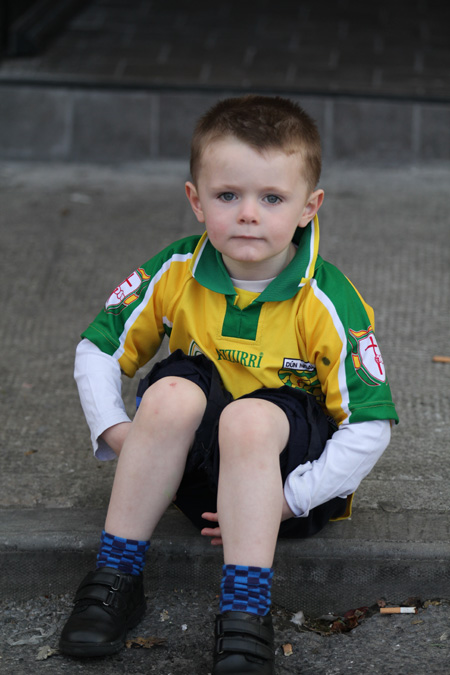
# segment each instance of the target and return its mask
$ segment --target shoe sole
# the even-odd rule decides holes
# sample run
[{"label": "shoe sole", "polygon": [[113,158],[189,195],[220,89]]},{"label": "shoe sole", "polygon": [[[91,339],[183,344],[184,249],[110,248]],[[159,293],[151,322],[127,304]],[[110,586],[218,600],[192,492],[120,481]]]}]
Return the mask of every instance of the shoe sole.
[{"label": "shoe sole", "polygon": [[113,642],[105,643],[85,643],[67,642],[60,639],[59,646],[59,650],[64,654],[69,656],[87,658],[92,657],[107,656],[118,652],[124,647],[127,632],[139,624],[146,611],[146,601],[144,604],[139,606],[127,621],[125,630],[121,637]]}]

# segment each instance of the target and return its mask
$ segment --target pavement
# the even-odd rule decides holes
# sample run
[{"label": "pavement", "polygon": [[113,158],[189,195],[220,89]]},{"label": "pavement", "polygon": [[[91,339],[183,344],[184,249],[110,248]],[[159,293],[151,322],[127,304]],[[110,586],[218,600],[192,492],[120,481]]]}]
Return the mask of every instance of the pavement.
[{"label": "pavement", "polygon": [[[258,3],[258,16],[227,0],[211,16],[206,3],[193,13],[185,3],[150,3],[122,0],[93,0],[43,53],[29,59],[4,58],[0,63],[0,208],[2,308],[0,335],[2,346],[0,461],[0,673],[24,673],[39,667],[49,672],[203,674],[208,672],[211,616],[216,611],[221,552],[206,542],[174,508],[168,510],[155,534],[146,570],[149,614],[134,635],[159,635],[169,642],[150,651],[130,650],[109,660],[81,664],[58,656],[36,663],[38,647],[54,649],[76,585],[93,564],[113,478],[114,464],[94,461],[72,374],[74,351],[80,335],[115,286],[137,266],[174,239],[199,230],[182,191],[188,171],[186,157],[193,120],[217,97],[245,90],[292,94],[316,117],[323,137],[325,164],[321,183],[327,195],[321,211],[321,254],[342,269],[376,310],[377,333],[401,421],[384,456],[358,489],[351,521],[332,524],[310,541],[279,541],[273,594],[278,638],[277,672],[328,675],[367,671],[416,675],[445,672],[450,659],[448,629],[450,618],[450,470],[447,463],[450,402],[450,364],[433,362],[435,355],[450,356],[448,184],[450,177],[450,50],[446,30],[449,6],[432,0],[366,3],[343,0],[322,11],[320,3],[279,1],[276,14],[267,3]],[[339,616],[364,605],[371,608],[367,619],[349,633],[324,637],[324,625],[292,626],[290,616],[301,609],[308,618]],[[421,604],[418,617],[379,617],[377,604],[383,597],[388,604]],[[124,379],[123,394],[131,414],[136,382]],[[293,658],[283,657],[282,643],[293,643]],[[165,609],[170,620],[160,621]]]}]

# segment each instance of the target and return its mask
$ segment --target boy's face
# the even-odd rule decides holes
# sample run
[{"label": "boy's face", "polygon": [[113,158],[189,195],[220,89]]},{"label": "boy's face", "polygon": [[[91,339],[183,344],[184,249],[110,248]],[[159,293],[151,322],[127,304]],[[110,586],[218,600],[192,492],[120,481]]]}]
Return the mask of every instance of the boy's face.
[{"label": "boy's face", "polygon": [[277,276],[291,260],[295,253],[292,238],[297,227],[305,227],[315,215],[323,201],[323,190],[310,193],[303,177],[301,153],[288,154],[276,149],[260,153],[234,137],[227,137],[210,143],[204,150],[196,184],[186,182],[186,192],[197,219],[205,224],[211,243],[222,254],[224,262],[231,276],[238,279],[265,279]]}]

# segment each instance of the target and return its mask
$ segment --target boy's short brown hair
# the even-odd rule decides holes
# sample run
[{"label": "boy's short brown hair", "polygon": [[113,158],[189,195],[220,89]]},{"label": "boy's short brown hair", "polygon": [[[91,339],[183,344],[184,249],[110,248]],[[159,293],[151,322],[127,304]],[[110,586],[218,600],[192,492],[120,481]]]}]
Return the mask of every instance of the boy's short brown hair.
[{"label": "boy's short brown hair", "polygon": [[233,136],[260,152],[271,149],[278,149],[287,153],[300,152],[304,165],[304,178],[311,192],[319,181],[321,170],[321,151],[320,136],[315,122],[299,105],[287,98],[256,95],[245,95],[245,96],[225,99],[217,103],[200,118],[195,128],[191,145],[190,169],[193,181],[197,180],[203,151],[208,144],[227,136]]}]

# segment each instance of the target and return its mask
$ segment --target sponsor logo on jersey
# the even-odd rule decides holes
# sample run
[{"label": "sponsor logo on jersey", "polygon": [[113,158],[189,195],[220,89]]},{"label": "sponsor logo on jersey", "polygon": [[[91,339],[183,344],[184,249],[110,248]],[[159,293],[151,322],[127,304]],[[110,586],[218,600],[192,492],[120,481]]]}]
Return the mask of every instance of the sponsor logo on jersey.
[{"label": "sponsor logo on jersey", "polygon": [[309,371],[311,372],[315,370],[315,366],[312,364],[299,359],[288,358],[284,358],[283,363],[283,369],[291,369],[303,371]]},{"label": "sponsor logo on jersey", "polygon": [[352,347],[352,358],[356,373],[364,382],[370,386],[376,386],[386,382],[386,374],[384,365],[380,350],[378,346],[372,326],[366,330],[356,331],[349,329],[350,336],[349,341]]},{"label": "sponsor logo on jersey", "polygon": [[105,312],[112,314],[118,314],[138,299],[150,279],[143,268],[138,268],[117,287],[114,290],[108,299],[105,304]]},{"label": "sponsor logo on jersey", "polygon": [[237,350],[219,349],[216,348],[217,356],[217,361],[224,360],[233,363],[238,363],[249,368],[260,368],[261,361],[263,357],[262,351],[259,355],[252,354],[244,351]]}]

